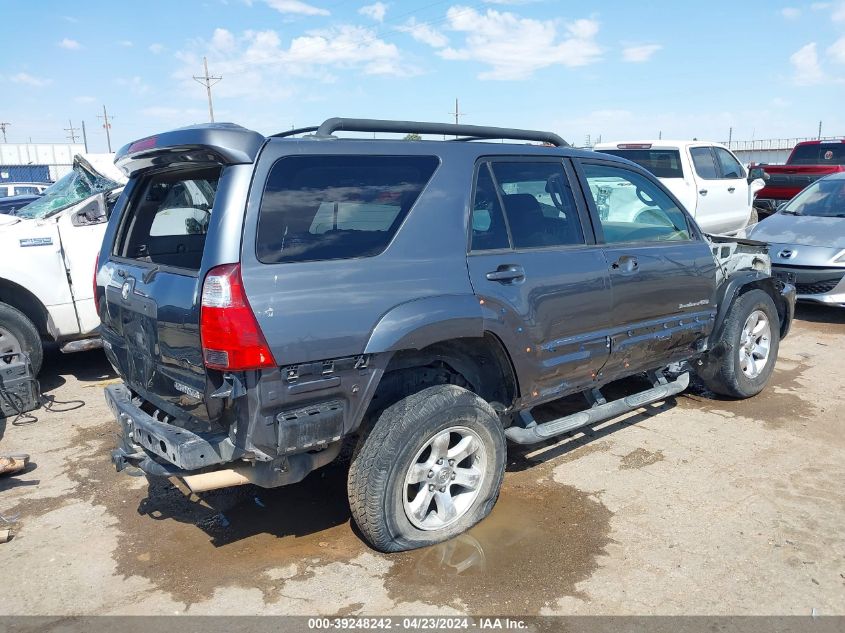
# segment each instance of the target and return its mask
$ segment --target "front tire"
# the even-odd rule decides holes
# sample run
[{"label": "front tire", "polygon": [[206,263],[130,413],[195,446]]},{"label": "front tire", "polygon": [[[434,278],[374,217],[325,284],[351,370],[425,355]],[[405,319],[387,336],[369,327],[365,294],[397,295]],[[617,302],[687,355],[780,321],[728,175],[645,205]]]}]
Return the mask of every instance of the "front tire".
[{"label": "front tire", "polygon": [[778,313],[772,298],[763,290],[753,289],[737,298],[731,307],[726,318],[721,342],[725,350],[712,377],[704,378],[705,385],[715,393],[741,399],[752,397],[762,391],[768,382],[774,369],[778,353],[780,338]]},{"label": "front tire", "polygon": [[452,385],[438,385],[406,397],[385,410],[369,432],[362,436],[350,465],[348,492],[352,516],[366,540],[376,549],[385,552],[409,550],[442,542],[467,530],[487,516],[497,500],[504,473],[506,452],[505,436],[498,416],[488,403],[468,390]]},{"label": "front tire", "polygon": [[40,336],[36,327],[28,317],[15,308],[0,302],[0,363],[8,363],[14,361],[19,353],[28,353],[35,376],[39,373],[43,358],[43,349]]}]

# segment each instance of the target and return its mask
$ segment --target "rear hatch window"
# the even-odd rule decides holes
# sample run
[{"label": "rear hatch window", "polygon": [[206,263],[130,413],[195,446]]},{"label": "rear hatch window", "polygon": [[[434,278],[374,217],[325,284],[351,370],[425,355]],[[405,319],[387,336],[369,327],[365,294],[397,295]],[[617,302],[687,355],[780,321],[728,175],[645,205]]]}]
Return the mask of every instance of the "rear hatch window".
[{"label": "rear hatch window", "polygon": [[435,156],[361,156],[357,155],[329,156],[287,156],[276,162],[270,171],[260,207],[256,248],[258,260],[268,264],[376,256],[386,248],[399,226],[432,176],[440,161]]},{"label": "rear hatch window", "polygon": [[679,150],[667,149],[608,149],[599,151],[626,159],[636,163],[649,171],[658,178],[683,178],[683,171],[680,160]]},{"label": "rear hatch window", "polygon": [[119,233],[113,255],[159,265],[198,270],[200,266],[208,226],[221,170],[218,166],[199,170],[168,172],[150,175],[139,184],[140,192],[133,197],[131,212],[127,216]]}]

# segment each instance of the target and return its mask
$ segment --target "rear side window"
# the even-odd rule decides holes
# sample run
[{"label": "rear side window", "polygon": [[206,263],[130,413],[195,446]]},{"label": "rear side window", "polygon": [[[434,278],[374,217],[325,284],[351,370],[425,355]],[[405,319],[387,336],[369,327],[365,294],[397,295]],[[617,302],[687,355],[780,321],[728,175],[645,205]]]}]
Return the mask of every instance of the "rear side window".
[{"label": "rear side window", "polygon": [[712,150],[708,147],[697,147],[690,148],[690,152],[695,170],[699,177],[706,179],[718,179],[719,175],[713,155]]},{"label": "rear side window", "polygon": [[636,163],[659,178],[683,178],[683,169],[681,163],[679,150],[673,149],[620,149],[612,150],[608,149],[601,152],[627,159]]},{"label": "rear side window", "polygon": [[317,155],[285,157],[276,162],[270,171],[260,207],[257,234],[256,251],[259,261],[269,264],[377,256],[385,249],[405,217],[432,176],[439,162],[436,156],[373,156],[351,155],[334,156]]},{"label": "rear side window", "polygon": [[491,164],[504,207],[514,249],[584,244],[584,238],[573,194],[561,163],[557,162],[500,162],[496,161]]},{"label": "rear side window", "polygon": [[796,146],[791,155],[788,164],[795,165],[809,165],[822,164],[845,165],[845,143],[811,143],[809,144]]},{"label": "rear side window", "polygon": [[197,270],[200,266],[208,225],[212,211],[221,168],[215,167],[198,170],[158,173],[145,178],[139,185],[139,191],[133,198],[123,220],[114,254],[118,256],[157,264]]}]

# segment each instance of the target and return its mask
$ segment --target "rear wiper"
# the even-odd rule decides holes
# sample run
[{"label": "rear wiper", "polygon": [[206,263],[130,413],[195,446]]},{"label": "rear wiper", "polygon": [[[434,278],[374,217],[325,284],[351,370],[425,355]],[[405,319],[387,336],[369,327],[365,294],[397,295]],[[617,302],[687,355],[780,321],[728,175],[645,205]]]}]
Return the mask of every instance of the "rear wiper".
[{"label": "rear wiper", "polygon": [[778,213],[793,215],[798,216],[803,215],[802,213],[795,211],[786,210],[782,210]]}]

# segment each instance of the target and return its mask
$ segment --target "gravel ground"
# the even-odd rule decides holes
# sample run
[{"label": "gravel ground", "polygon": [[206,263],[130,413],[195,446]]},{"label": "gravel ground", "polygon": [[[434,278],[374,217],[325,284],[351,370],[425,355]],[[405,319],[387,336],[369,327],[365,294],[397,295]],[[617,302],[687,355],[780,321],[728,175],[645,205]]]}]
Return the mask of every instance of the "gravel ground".
[{"label": "gravel ground", "polygon": [[85,405],[67,412],[37,411],[38,421],[27,425],[0,424],[0,452],[30,452],[33,461],[27,473],[0,479],[0,516],[14,520],[14,539],[0,546],[0,566],[15,580],[3,587],[0,611],[5,614],[432,614],[437,613],[526,614],[845,614],[845,399],[842,394],[845,311],[801,305],[792,333],[783,343],[773,382],[763,394],[745,402],[722,401],[699,389],[532,452],[512,451],[501,499],[491,517],[467,534],[439,547],[386,557],[367,548],[350,524],[343,467],[331,466],[295,486],[273,490],[244,487],[190,497],[172,483],[116,474],[108,460],[117,430],[102,397],[102,387],[116,378],[100,352],[48,356],[41,378],[44,391],[64,410],[80,399]]}]

